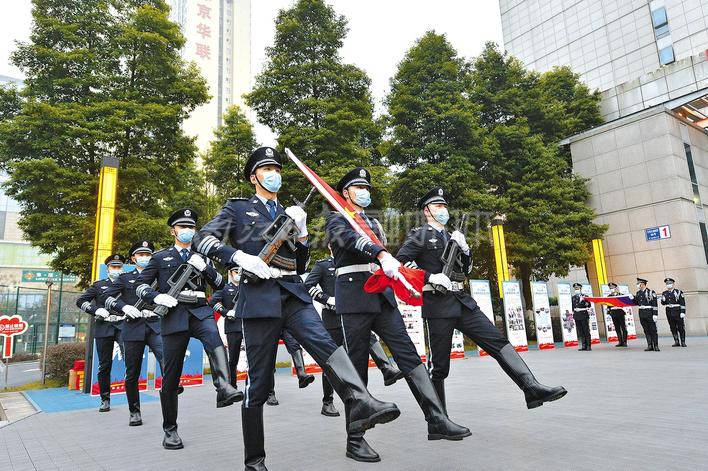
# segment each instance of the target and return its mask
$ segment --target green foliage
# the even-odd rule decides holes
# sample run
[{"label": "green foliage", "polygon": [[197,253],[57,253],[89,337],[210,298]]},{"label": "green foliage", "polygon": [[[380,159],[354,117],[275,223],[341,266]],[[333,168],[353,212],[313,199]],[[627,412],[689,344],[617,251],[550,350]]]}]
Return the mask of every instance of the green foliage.
[{"label": "green foliage", "polygon": [[208,100],[206,84],[195,67],[182,62],[179,52],[185,41],[177,25],[168,20],[168,5],[163,0],[33,0],[33,27],[29,42],[20,44],[11,59],[26,75],[20,111],[11,119],[0,120],[0,168],[11,176],[5,190],[23,206],[19,224],[29,240],[44,252],[53,255],[52,268],[79,275],[84,284],[90,281],[92,250],[88,241],[93,241],[98,178],[102,161],[107,158],[119,158],[118,195],[114,251],[125,252],[136,238],[151,238],[159,245],[170,241],[164,222],[168,214],[177,207],[188,205],[201,209],[206,206],[203,178],[194,170],[194,142],[181,131],[181,124],[192,109]]},{"label": "green foliage", "polygon": [[68,384],[69,371],[73,366],[75,361],[84,359],[85,351],[85,342],[74,342],[72,343],[64,343],[48,346],[42,361],[46,361],[46,377],[62,382],[59,384],[64,386]]}]

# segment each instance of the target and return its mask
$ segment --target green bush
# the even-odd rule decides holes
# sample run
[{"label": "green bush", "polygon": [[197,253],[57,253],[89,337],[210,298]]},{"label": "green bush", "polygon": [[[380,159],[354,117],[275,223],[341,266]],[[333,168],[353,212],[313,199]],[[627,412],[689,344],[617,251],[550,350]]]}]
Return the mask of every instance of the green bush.
[{"label": "green bush", "polygon": [[68,384],[69,371],[73,366],[75,361],[84,359],[85,351],[85,342],[77,342],[75,343],[64,343],[57,345],[48,346],[46,354],[46,377],[61,381],[62,386]]}]

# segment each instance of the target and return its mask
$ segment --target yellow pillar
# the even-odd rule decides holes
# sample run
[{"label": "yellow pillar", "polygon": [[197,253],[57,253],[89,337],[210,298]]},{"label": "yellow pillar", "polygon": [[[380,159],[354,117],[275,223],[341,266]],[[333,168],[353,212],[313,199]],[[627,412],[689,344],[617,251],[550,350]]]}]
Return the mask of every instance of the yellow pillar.
[{"label": "yellow pillar", "polygon": [[593,239],[592,243],[593,247],[593,256],[595,265],[595,269],[597,276],[597,284],[595,292],[600,296],[602,291],[601,290],[601,284],[608,284],[607,276],[602,239]]},{"label": "yellow pillar", "polygon": [[502,285],[503,281],[509,281],[510,279],[505,245],[503,225],[503,217],[497,216],[492,221],[492,232],[498,283],[499,294],[502,299],[503,297],[503,292]]},{"label": "yellow pillar", "polygon": [[91,280],[96,281],[99,275],[99,267],[108,256],[112,254],[112,249],[117,187],[118,171],[119,163],[117,159],[111,158],[105,158],[102,164],[99,181],[94,245],[93,252],[92,274]]}]

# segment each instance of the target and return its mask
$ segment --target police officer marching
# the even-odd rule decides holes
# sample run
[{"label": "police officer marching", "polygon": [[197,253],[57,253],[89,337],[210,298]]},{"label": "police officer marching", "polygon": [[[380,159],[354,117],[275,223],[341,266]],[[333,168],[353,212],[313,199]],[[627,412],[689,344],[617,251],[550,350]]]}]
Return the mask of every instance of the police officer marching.
[{"label": "police officer marching", "polygon": [[238,294],[240,276],[238,273],[238,266],[234,266],[229,269],[228,274],[228,281],[222,289],[214,292],[209,303],[215,311],[224,317],[224,332],[227,338],[229,371],[230,375],[230,384],[237,389],[237,367],[240,355],[241,347],[243,338],[240,319],[236,319],[235,310],[236,301]]},{"label": "police officer marching", "polygon": [[[625,314],[624,308],[611,306],[608,310],[614,325],[618,339],[618,343],[614,347],[627,347],[627,332]],[[608,285],[611,291],[610,296],[620,296],[617,283],[609,282]],[[646,284],[646,279],[642,281]],[[638,277],[638,283],[640,280]]]},{"label": "police officer marching", "polygon": [[[445,407],[445,393],[444,382],[449,374],[453,332],[455,328],[474,341],[493,357],[523,392],[529,409],[540,406],[544,403],[562,398],[567,393],[563,387],[548,387],[539,383],[512,345],[504,338],[496,327],[481,310],[475,301],[464,289],[463,284],[471,264],[470,249],[461,231],[448,232],[446,225],[449,219],[448,205],[443,188],[433,188],[419,199],[418,206],[427,221],[426,225],[411,230],[396,256],[403,263],[413,263],[425,272],[426,283],[423,288],[423,299],[422,316],[426,322],[430,345],[431,376],[438,396]],[[458,244],[460,250],[458,258],[450,261],[453,267],[450,278],[444,272],[443,254],[448,243]]]},{"label": "police officer marching", "polygon": [[582,284],[578,283],[573,283],[574,292],[572,299],[573,317],[575,321],[578,338],[579,347],[578,351],[591,351],[591,339],[589,323],[590,315],[589,315],[591,306],[590,302],[586,300],[582,293]]},{"label": "police officer marching", "polygon": [[[270,147],[261,147],[253,152],[244,166],[244,176],[255,186],[255,194],[249,198],[231,198],[213,220],[205,225],[193,243],[198,251],[228,266],[239,265],[246,275],[241,283],[235,315],[241,319],[249,369],[242,409],[242,422],[246,470],[265,470],[263,407],[271,387],[278,339],[283,328],[287,329],[323,369],[335,390],[351,412],[348,432],[359,433],[378,424],[396,419],[400,412],[395,404],[379,401],[371,396],[343,348],[337,346],[326,330],[299,275],[305,272],[309,257],[307,215],[298,205],[284,209],[277,199],[281,186],[282,158],[276,150]],[[287,232],[282,234],[287,240],[266,240],[265,236],[275,221]],[[268,250],[270,266],[259,255],[263,249]],[[231,245],[224,244],[227,239]]]},{"label": "police officer marching", "polygon": [[686,335],[685,330],[685,320],[686,310],[684,293],[681,290],[674,288],[675,279],[668,277],[664,281],[666,288],[661,297],[661,304],[666,306],[666,315],[674,341],[673,347],[686,347],[685,339]]},{"label": "police officer marching", "polygon": [[152,242],[145,240],[141,240],[132,245],[130,252],[131,260],[137,268],[129,273],[122,273],[105,291],[105,309],[124,312],[126,319],[122,328],[121,337],[124,345],[126,369],[125,384],[126,395],[130,414],[129,425],[134,426],[142,425],[138,384],[145,346],[149,346],[162,370],[163,364],[163,353],[159,317],[147,306],[142,309],[138,309],[134,306],[139,300],[135,293],[136,287],[136,281],[139,275],[148,264],[154,251],[154,246]]},{"label": "police officer marching", "polygon": [[[322,304],[321,316],[324,326],[337,344],[341,346],[344,341],[341,320],[336,313],[335,290],[335,282],[336,278],[334,260],[331,256],[317,262],[305,280],[305,284],[314,300]],[[383,375],[385,387],[391,385],[403,377],[399,369],[389,360],[376,336],[372,332],[369,345],[369,354]],[[326,377],[322,377],[323,399],[321,414],[326,416],[335,417],[340,415],[333,403],[333,389]],[[331,255],[331,248],[328,244],[329,251]]]},{"label": "police officer marching", "polygon": [[108,271],[108,278],[96,281],[76,300],[76,305],[83,311],[93,316],[95,320],[93,335],[95,340],[99,363],[98,372],[98,379],[101,402],[98,412],[106,412],[110,410],[110,378],[114,348],[114,343],[118,343],[119,347],[123,352],[121,337],[122,320],[110,321],[117,316],[104,308],[105,292],[121,274],[125,260],[123,256],[118,254],[112,254],[104,261]]},{"label": "police officer marching", "polygon": [[[402,372],[428,423],[428,440],[460,440],[470,435],[470,430],[451,421],[407,332],[392,290],[388,289],[382,293],[365,293],[364,283],[379,266],[389,278],[398,277],[401,263],[382,247],[356,232],[341,213],[333,213],[328,216],[326,224],[326,234],[331,246],[336,269],[335,300],[347,300],[337,305],[337,314],[341,316],[344,339],[349,355],[364,381],[368,378],[368,360],[370,336],[372,329],[387,344],[398,366]],[[337,184],[337,190],[349,203],[380,240],[385,241],[385,235],[379,222],[366,214],[364,210],[371,202],[369,190],[371,186],[370,174],[365,168],[355,168],[343,176]],[[380,461],[379,456],[360,434],[348,433],[346,456],[358,461]]]},{"label": "police officer marching", "polygon": [[638,290],[634,298],[635,303],[638,305],[640,322],[645,334],[648,347],[643,351],[660,351],[658,344],[658,336],[656,324],[658,320],[658,314],[657,297],[654,290],[648,289],[646,279],[637,278],[638,286]]},{"label": "police officer marching", "polygon": [[[173,213],[167,221],[176,243],[170,248],[156,252],[144,270],[138,275],[136,293],[144,301],[169,308],[168,312],[161,320],[161,332],[163,343],[164,366],[162,388],[160,395],[163,418],[163,447],[167,449],[183,449],[183,443],[177,432],[178,399],[179,385],[185,354],[191,337],[199,339],[203,345],[210,364],[213,382],[217,392],[216,407],[224,407],[243,399],[243,394],[231,386],[227,356],[213,314],[212,308],[208,305],[205,291],[207,282],[215,289],[220,289],[224,283],[222,275],[218,273],[210,262],[191,250],[191,244],[198,218],[197,212],[190,208],[183,208]],[[168,293],[175,282],[172,275],[178,275],[183,270],[194,271],[175,298]],[[158,283],[156,289],[151,286],[156,279]]]}]

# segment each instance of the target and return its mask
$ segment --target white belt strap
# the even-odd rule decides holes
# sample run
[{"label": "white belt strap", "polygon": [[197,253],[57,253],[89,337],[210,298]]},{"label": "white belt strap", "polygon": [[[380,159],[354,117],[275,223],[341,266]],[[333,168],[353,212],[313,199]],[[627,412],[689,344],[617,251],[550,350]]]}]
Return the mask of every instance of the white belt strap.
[{"label": "white belt strap", "polygon": [[639,306],[639,309],[654,309],[654,307],[652,306]]},{"label": "white belt strap", "polygon": [[682,307],[681,306],[680,304],[669,304],[665,306],[668,308],[678,307]]},{"label": "white belt strap", "polygon": [[200,298],[206,298],[206,293],[202,291],[184,290],[180,292],[180,295],[193,297]]},{"label": "white belt strap", "polygon": [[373,263],[363,264],[351,265],[337,268],[335,272],[336,276],[344,275],[347,274],[364,272],[373,274],[379,267],[378,265]]},{"label": "white belt strap", "polygon": [[590,309],[588,308],[574,308],[573,310],[577,312],[580,311],[586,311]]},{"label": "white belt strap", "polygon": [[[456,282],[452,281],[451,284],[451,289],[448,291],[457,292],[462,291],[464,287],[462,282]],[[423,287],[423,291],[426,292],[434,292],[435,288],[431,285],[426,283]]]},{"label": "white belt strap", "polygon": [[273,278],[280,278],[286,276],[288,276],[297,275],[297,271],[293,270],[288,270],[282,269],[275,267],[269,267],[270,269],[272,279]]}]

